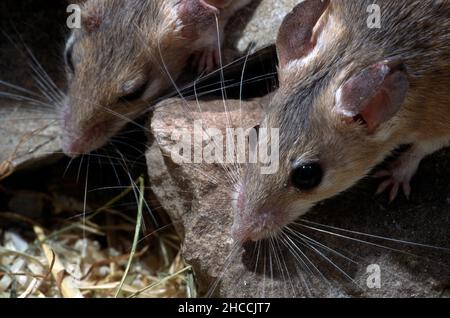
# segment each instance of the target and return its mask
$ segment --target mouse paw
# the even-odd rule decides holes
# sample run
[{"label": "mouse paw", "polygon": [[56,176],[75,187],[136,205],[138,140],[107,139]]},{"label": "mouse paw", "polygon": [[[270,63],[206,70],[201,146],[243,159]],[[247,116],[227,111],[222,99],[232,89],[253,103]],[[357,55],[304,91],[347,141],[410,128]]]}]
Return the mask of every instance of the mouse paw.
[{"label": "mouse paw", "polygon": [[194,67],[199,74],[208,74],[212,72],[217,69],[220,64],[220,52],[218,48],[211,47],[207,47],[195,53],[194,54],[193,59],[193,63]]},{"label": "mouse paw", "polygon": [[396,198],[401,187],[406,198],[409,199],[410,197],[411,189],[410,182],[406,180],[400,180],[393,176],[392,172],[386,170],[378,172],[375,177],[381,177],[381,176],[385,177],[388,175],[392,175],[388,179],[383,181],[379,186],[376,192],[376,196],[382,193],[390,187],[389,198],[389,203],[393,202]]},{"label": "mouse paw", "polygon": [[390,189],[389,196],[390,202],[393,202],[396,198],[400,189],[401,189],[408,200],[410,198],[411,190],[410,181],[416,172],[423,155],[412,149],[402,154],[396,161],[389,165],[387,169],[377,172],[374,176],[378,178],[387,178],[380,185],[377,190],[376,195],[383,193],[385,190]]}]

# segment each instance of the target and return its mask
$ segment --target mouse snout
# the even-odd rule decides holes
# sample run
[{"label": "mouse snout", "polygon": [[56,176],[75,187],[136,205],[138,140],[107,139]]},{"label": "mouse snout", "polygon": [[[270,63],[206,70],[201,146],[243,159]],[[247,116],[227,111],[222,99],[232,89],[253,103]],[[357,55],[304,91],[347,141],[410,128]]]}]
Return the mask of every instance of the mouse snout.
[{"label": "mouse snout", "polygon": [[241,186],[235,194],[234,200],[234,221],[231,230],[232,237],[236,242],[243,243],[250,241],[257,241],[276,236],[282,232],[284,228],[306,213],[313,205],[309,202],[296,202],[281,194],[274,193],[266,197],[256,196],[251,192],[246,193]]},{"label": "mouse snout", "polygon": [[101,147],[107,143],[109,136],[105,133],[109,130],[108,128],[109,126],[107,122],[98,122],[100,123],[95,123],[88,127],[83,129],[79,129],[69,130],[65,132],[63,139],[63,143],[62,148],[64,153],[70,157],[75,158],[81,155],[89,153]]},{"label": "mouse snout", "polygon": [[235,241],[242,243],[249,241],[257,241],[276,234],[281,227],[283,220],[281,220],[282,214],[280,210],[273,206],[268,206],[258,209],[253,209],[249,208],[249,203],[246,199],[244,192],[240,191],[238,194],[235,207],[235,214],[232,229],[232,236]]},{"label": "mouse snout", "polygon": [[110,136],[108,133],[115,130],[110,127],[115,126],[107,120],[95,121],[97,120],[77,120],[76,116],[72,113],[67,106],[63,111],[63,122],[64,134],[62,140],[62,150],[68,157],[75,158],[81,155],[86,154],[103,146],[108,140]]},{"label": "mouse snout", "polygon": [[235,241],[242,243],[249,241],[257,241],[269,235],[276,228],[275,213],[273,209],[269,208],[262,209],[258,211],[254,209],[249,209],[250,205],[244,186],[239,186],[237,191],[234,196],[233,205],[235,212],[234,220],[232,228],[232,236]]},{"label": "mouse snout", "polygon": [[252,215],[245,216],[241,217],[236,217],[232,227],[232,236],[235,241],[242,243],[249,241],[257,241],[271,236],[276,234],[280,227],[278,224],[277,217],[276,217],[279,211],[271,210],[265,210],[267,211],[258,212]]},{"label": "mouse snout", "polygon": [[71,136],[70,137],[67,133],[63,136],[62,141],[62,145],[61,145],[63,153],[67,156],[74,159],[83,153],[82,150],[83,150],[79,142],[75,141],[75,137]]}]

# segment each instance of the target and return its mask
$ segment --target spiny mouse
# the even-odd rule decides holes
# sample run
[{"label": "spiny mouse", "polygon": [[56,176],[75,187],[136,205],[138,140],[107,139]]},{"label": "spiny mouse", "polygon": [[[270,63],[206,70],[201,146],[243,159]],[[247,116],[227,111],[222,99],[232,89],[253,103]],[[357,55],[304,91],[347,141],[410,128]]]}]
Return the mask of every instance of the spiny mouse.
[{"label": "spiny mouse", "polygon": [[81,28],[74,29],[66,45],[65,56],[68,79],[67,97],[62,108],[62,119],[64,131],[62,146],[64,153],[73,157],[90,152],[102,146],[127,123],[135,119],[149,108],[149,103],[171,86],[185,67],[191,56],[195,55],[199,69],[209,72],[218,64],[219,41],[223,39],[222,32],[228,20],[236,11],[248,4],[250,0],[85,0],[78,2],[81,9]]},{"label": "spiny mouse", "polygon": [[[401,188],[408,197],[410,193],[410,181],[424,157],[450,144],[450,1],[335,0],[306,0],[300,4],[285,18],[278,35],[277,44],[280,86],[272,100],[261,128],[279,128],[279,169],[275,174],[261,175],[261,164],[248,164],[243,167],[243,175],[236,192],[235,214],[232,235],[236,241],[255,241],[276,235],[319,202],[343,192],[365,176],[401,145],[412,145],[388,169],[377,174],[387,179],[380,184],[379,192],[390,188],[390,200],[394,199]],[[380,28],[369,26],[371,8],[375,4],[380,10]]]}]

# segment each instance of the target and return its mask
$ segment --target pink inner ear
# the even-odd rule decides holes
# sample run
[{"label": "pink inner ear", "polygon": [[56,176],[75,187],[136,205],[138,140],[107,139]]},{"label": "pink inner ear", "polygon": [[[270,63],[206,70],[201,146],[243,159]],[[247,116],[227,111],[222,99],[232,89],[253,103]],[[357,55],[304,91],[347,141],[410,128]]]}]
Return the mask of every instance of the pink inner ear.
[{"label": "pink inner ear", "polygon": [[296,6],[284,19],[279,31],[277,41],[277,49],[281,66],[284,66],[292,60],[299,59],[307,55],[315,46],[314,29],[327,9],[330,3],[330,0],[305,0]]},{"label": "pink inner ear", "polygon": [[366,107],[362,111],[360,115],[366,124],[368,129],[369,134],[374,133],[379,124],[385,121],[386,113],[386,107],[382,107],[389,104],[389,97],[385,91],[381,91],[376,95],[375,95]]},{"label": "pink inner ear", "polygon": [[366,69],[343,85],[336,95],[336,105],[337,111],[345,116],[354,120],[363,120],[367,127],[369,133],[374,133],[378,126],[392,118],[398,112],[405,100],[409,86],[408,79],[402,64],[397,61],[384,61]]}]

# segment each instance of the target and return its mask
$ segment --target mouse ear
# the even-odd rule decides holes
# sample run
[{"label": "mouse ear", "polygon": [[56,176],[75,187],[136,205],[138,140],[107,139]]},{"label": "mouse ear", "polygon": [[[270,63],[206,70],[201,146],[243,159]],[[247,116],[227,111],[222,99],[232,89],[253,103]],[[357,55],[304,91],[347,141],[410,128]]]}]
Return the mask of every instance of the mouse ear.
[{"label": "mouse ear", "polygon": [[392,118],[399,110],[406,98],[409,86],[409,83],[404,63],[399,60],[394,59],[383,61],[367,68],[357,75],[348,80],[336,93],[336,108],[339,113],[355,121],[361,122],[367,126],[369,133],[374,133],[378,126]]},{"label": "mouse ear", "polygon": [[291,61],[305,57],[310,52],[314,49],[319,34],[323,28],[324,22],[323,18],[330,4],[330,0],[306,0],[299,4],[284,18],[278,34],[277,43],[277,49],[281,67],[282,67]]},{"label": "mouse ear", "polygon": [[87,33],[90,33],[95,31],[99,29],[104,20],[103,13],[98,9],[89,9],[91,10],[86,10],[82,11],[81,18],[81,22],[84,29]]},{"label": "mouse ear", "polygon": [[178,7],[178,17],[182,23],[183,27],[182,33],[184,37],[189,38],[194,38],[198,36],[199,31],[212,25],[215,21],[215,16],[219,15],[219,9],[212,5],[207,3],[203,0],[180,0]]}]

